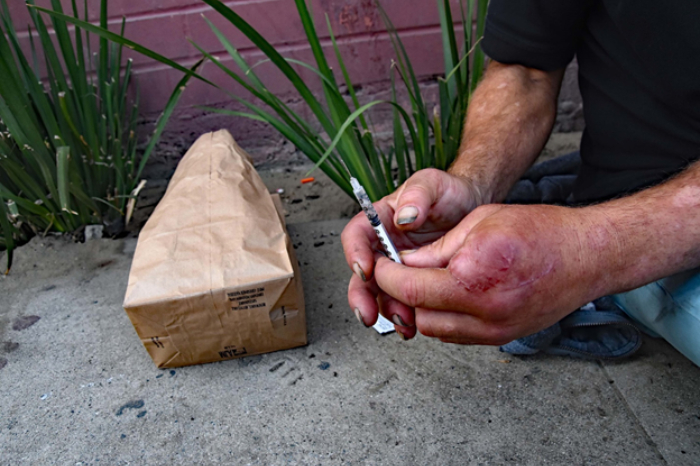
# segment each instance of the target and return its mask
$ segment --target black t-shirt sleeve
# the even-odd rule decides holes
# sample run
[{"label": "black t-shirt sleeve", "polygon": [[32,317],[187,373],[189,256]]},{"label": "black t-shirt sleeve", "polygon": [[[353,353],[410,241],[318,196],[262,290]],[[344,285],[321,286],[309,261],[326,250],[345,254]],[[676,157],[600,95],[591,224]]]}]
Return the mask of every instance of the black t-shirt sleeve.
[{"label": "black t-shirt sleeve", "polygon": [[491,0],[489,5],[482,48],[489,57],[499,62],[510,64],[519,64],[529,67],[549,71],[563,68],[573,59],[586,23],[589,9],[596,0]]}]

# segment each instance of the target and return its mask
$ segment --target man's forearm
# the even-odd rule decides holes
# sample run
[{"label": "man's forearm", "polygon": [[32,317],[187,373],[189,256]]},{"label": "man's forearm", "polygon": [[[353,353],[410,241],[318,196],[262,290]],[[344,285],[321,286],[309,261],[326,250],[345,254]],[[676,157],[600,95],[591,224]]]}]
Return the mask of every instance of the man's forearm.
[{"label": "man's forearm", "polygon": [[467,178],[471,181],[480,198],[478,203],[483,204],[502,201],[515,182],[532,164],[546,143],[555,120],[557,98],[564,71],[546,72],[527,68],[517,65],[506,65],[491,61],[483,80],[476,91],[470,103],[459,156],[450,169],[451,174]]},{"label": "man's forearm", "polygon": [[599,256],[600,292],[606,294],[627,291],[678,272],[700,266],[700,163],[695,163],[679,175],[663,184],[627,197],[582,209],[585,218],[599,226],[588,240],[593,254]]}]

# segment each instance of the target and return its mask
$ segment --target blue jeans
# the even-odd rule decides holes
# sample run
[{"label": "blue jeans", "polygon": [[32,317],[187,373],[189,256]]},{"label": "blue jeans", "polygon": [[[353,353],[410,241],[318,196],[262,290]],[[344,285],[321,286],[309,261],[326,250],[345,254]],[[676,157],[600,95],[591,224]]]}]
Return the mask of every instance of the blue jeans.
[{"label": "blue jeans", "polygon": [[652,336],[663,337],[680,352],[700,367],[700,268],[673,275],[625,293],[618,294],[613,296],[615,303],[619,306],[634,320],[637,325]]}]

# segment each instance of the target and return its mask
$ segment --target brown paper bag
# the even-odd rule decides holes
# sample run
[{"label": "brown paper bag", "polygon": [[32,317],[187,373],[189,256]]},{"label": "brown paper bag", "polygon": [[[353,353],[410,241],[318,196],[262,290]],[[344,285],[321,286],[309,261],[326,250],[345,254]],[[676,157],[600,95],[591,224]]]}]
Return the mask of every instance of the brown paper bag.
[{"label": "brown paper bag", "polygon": [[276,205],[253,166],[250,158],[235,142],[226,130],[201,136],[180,162],[164,196],[140,234],[129,278],[124,307],[145,347],[158,367],[173,367],[231,359],[301,346],[307,343],[304,301],[298,265],[284,223],[279,200]]}]

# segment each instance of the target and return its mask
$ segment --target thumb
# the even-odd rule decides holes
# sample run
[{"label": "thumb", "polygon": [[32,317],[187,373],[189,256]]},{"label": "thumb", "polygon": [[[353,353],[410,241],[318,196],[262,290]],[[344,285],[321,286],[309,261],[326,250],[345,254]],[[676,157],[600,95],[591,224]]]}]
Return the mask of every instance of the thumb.
[{"label": "thumb", "polygon": [[407,180],[401,188],[395,201],[394,212],[395,210],[394,221],[399,228],[406,230],[415,230],[419,228],[423,225],[428,217],[431,208],[439,199],[441,195],[442,174],[437,170],[431,169],[427,169],[418,172],[413,176]]},{"label": "thumb", "polygon": [[404,251],[400,252],[402,260],[406,266],[418,268],[446,268],[452,258],[463,245],[469,230],[458,226],[437,240],[425,246],[413,251]]}]

